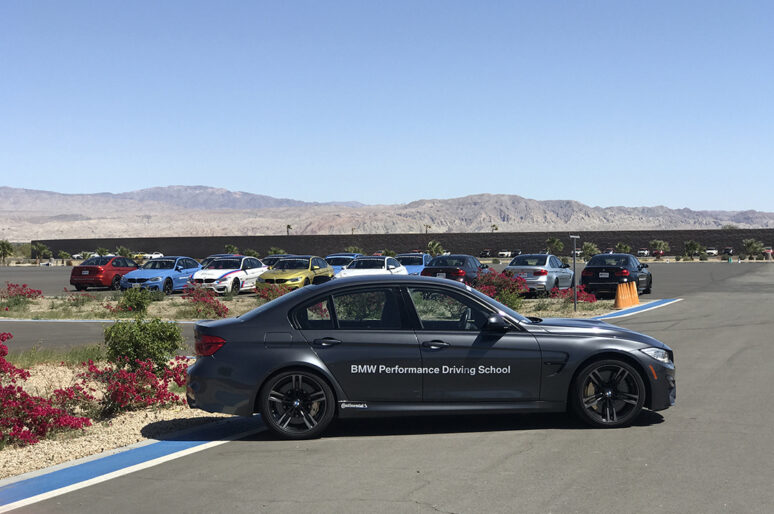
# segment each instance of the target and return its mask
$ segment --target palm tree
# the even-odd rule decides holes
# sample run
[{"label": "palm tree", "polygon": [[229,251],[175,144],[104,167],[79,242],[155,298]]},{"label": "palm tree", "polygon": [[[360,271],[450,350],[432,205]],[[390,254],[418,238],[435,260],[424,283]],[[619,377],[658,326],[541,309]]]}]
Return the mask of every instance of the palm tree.
[{"label": "palm tree", "polygon": [[431,225],[428,224],[424,224],[425,231],[426,235],[431,227],[432,229]]},{"label": "palm tree", "polygon": [[545,242],[548,253],[556,255],[560,254],[564,248],[564,243],[559,239],[555,237],[550,237]]},{"label": "palm tree", "polygon": [[761,254],[762,254],[764,245],[763,243],[754,239],[743,239],[742,243],[744,250],[748,257],[756,257]]},{"label": "palm tree", "polygon": [[492,224],[490,228],[491,230],[491,232],[494,232],[500,229],[498,227],[496,224]]},{"label": "palm tree", "polygon": [[232,244],[226,244],[224,247],[224,253],[233,254],[238,254],[239,250],[237,246]]},{"label": "palm tree", "polygon": [[445,250],[444,249],[439,241],[435,240],[428,241],[427,251],[431,256],[435,256],[443,254]]},{"label": "palm tree", "polygon": [[363,254],[364,250],[360,247],[356,246],[352,245],[354,246],[349,246],[344,249],[345,252],[350,253],[354,253]]},{"label": "palm tree", "polygon": [[130,257],[132,252],[127,247],[123,246],[118,246],[117,248],[116,246],[115,254],[119,256],[126,257]]},{"label": "palm tree", "polygon": [[13,247],[9,241],[5,240],[0,240],[0,261],[4,264],[7,257],[11,256],[13,253]]},{"label": "palm tree", "polygon": [[110,253],[108,249],[103,247],[100,247],[95,250],[95,253],[100,256],[104,256]]},{"label": "palm tree", "polygon": [[666,241],[660,240],[650,240],[649,245],[657,260],[661,259],[661,256],[668,253],[671,249],[669,245]]},{"label": "palm tree", "polygon": [[268,252],[269,255],[284,254],[286,253],[285,250],[277,247],[270,247],[269,251]]},{"label": "palm tree", "polygon": [[39,259],[47,259],[51,257],[52,253],[50,249],[44,244],[39,242],[32,244],[31,249],[31,257]]},{"label": "palm tree", "polygon": [[599,249],[597,245],[591,242],[584,242],[581,248],[581,255],[584,260],[587,261],[593,256],[600,253]]},{"label": "palm tree", "polygon": [[615,247],[615,251],[618,253],[630,253],[631,251],[631,246],[623,242],[618,242]]}]

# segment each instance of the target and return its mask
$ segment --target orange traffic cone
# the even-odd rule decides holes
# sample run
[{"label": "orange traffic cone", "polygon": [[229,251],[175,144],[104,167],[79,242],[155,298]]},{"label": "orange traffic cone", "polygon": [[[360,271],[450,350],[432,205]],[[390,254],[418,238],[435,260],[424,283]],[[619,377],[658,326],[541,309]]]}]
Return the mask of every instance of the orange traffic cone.
[{"label": "orange traffic cone", "polygon": [[624,309],[627,305],[627,301],[625,297],[627,292],[627,288],[625,283],[619,283],[617,287],[616,295],[614,305],[614,309]]},{"label": "orange traffic cone", "polygon": [[631,293],[632,305],[639,305],[638,290],[635,282],[630,282]]}]

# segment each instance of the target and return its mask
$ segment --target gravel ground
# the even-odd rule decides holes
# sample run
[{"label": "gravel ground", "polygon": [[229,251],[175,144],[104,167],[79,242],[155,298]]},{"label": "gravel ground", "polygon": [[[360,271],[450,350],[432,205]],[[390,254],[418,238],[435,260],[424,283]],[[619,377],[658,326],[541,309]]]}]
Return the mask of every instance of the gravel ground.
[{"label": "gravel ground", "polygon": [[[75,459],[100,453],[104,451],[125,446],[149,439],[158,439],[166,434],[216,421],[231,416],[209,413],[196,409],[191,409],[184,405],[178,405],[173,407],[124,413],[108,421],[98,422],[83,430],[57,434],[54,438],[41,441],[35,445],[20,447],[6,447],[0,451],[0,478],[7,478]],[[54,388],[71,384],[75,375],[75,370],[65,366],[42,365],[30,369],[31,378],[21,384],[31,394],[46,395]]]}]

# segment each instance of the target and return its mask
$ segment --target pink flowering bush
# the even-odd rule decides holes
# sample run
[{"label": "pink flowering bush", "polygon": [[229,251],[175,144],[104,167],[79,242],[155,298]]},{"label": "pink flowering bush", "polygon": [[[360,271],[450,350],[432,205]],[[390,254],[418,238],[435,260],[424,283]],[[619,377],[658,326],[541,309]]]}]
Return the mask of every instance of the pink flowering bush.
[{"label": "pink flowering bush", "polygon": [[30,289],[27,284],[18,285],[14,283],[6,282],[4,288],[0,288],[0,309],[7,311],[17,308],[21,308],[27,305],[33,300],[43,297],[42,291],[37,289]]},{"label": "pink flowering bush", "polygon": [[517,310],[521,307],[524,295],[528,290],[525,280],[521,277],[492,271],[492,272],[484,274],[479,277],[476,289],[490,297],[511,308]]},{"label": "pink flowering bush", "polygon": [[259,298],[266,302],[276,299],[292,291],[291,287],[279,284],[262,284],[256,286],[256,292]]},{"label": "pink flowering bush", "polygon": [[27,380],[30,373],[14,366],[5,359],[8,354],[8,348],[4,343],[13,337],[10,333],[0,333],[0,448],[10,444],[33,444],[55,432],[71,429],[81,429],[91,425],[91,421],[85,417],[74,416],[58,406],[50,399],[28,394],[16,382]]},{"label": "pink flowering bush", "polygon": [[176,357],[171,365],[159,371],[151,360],[140,361],[130,364],[125,362],[123,366],[108,365],[101,367],[91,361],[81,364],[85,369],[78,376],[78,382],[72,386],[54,391],[55,402],[67,410],[86,412],[97,418],[106,418],[121,412],[141,409],[154,406],[161,407],[179,403],[185,403],[184,399],[168,389],[173,384],[182,387],[186,382],[187,359],[183,357]]},{"label": "pink flowering bush", "polygon": [[[549,294],[550,298],[562,300],[566,302],[573,302],[573,289],[571,288],[561,290],[557,288],[552,288]],[[594,303],[598,300],[595,295],[586,291],[584,285],[577,285],[577,298],[578,302],[587,303]]]},{"label": "pink flowering bush", "polygon": [[228,314],[229,310],[227,306],[218,300],[217,294],[214,290],[196,285],[189,285],[184,288],[183,298],[189,302],[198,317],[211,318],[225,318]]}]

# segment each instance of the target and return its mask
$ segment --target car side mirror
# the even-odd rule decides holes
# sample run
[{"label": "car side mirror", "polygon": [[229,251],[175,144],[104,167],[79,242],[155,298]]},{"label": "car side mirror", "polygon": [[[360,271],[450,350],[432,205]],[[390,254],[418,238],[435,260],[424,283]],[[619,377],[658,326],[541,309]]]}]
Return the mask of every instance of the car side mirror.
[{"label": "car side mirror", "polygon": [[175,270],[179,272],[183,270],[183,266],[179,265],[175,267]]},{"label": "car side mirror", "polygon": [[562,268],[566,269],[570,267],[570,265],[568,264],[562,264],[561,267]]},{"label": "car side mirror", "polygon": [[483,328],[486,331],[499,332],[503,332],[508,331],[510,327],[508,323],[499,315],[494,314],[489,316]]},{"label": "car side mirror", "polygon": [[489,267],[489,265],[487,264],[482,264],[481,267],[481,269],[488,269]]},{"label": "car side mirror", "polygon": [[396,266],[391,264],[387,266],[387,269],[390,270],[396,269]]},{"label": "car side mirror", "polygon": [[314,270],[317,270],[321,268],[319,267],[321,266],[315,265],[311,268]]},{"label": "car side mirror", "polygon": [[647,268],[649,267],[648,264],[644,263],[642,263],[641,266],[643,268]]}]

